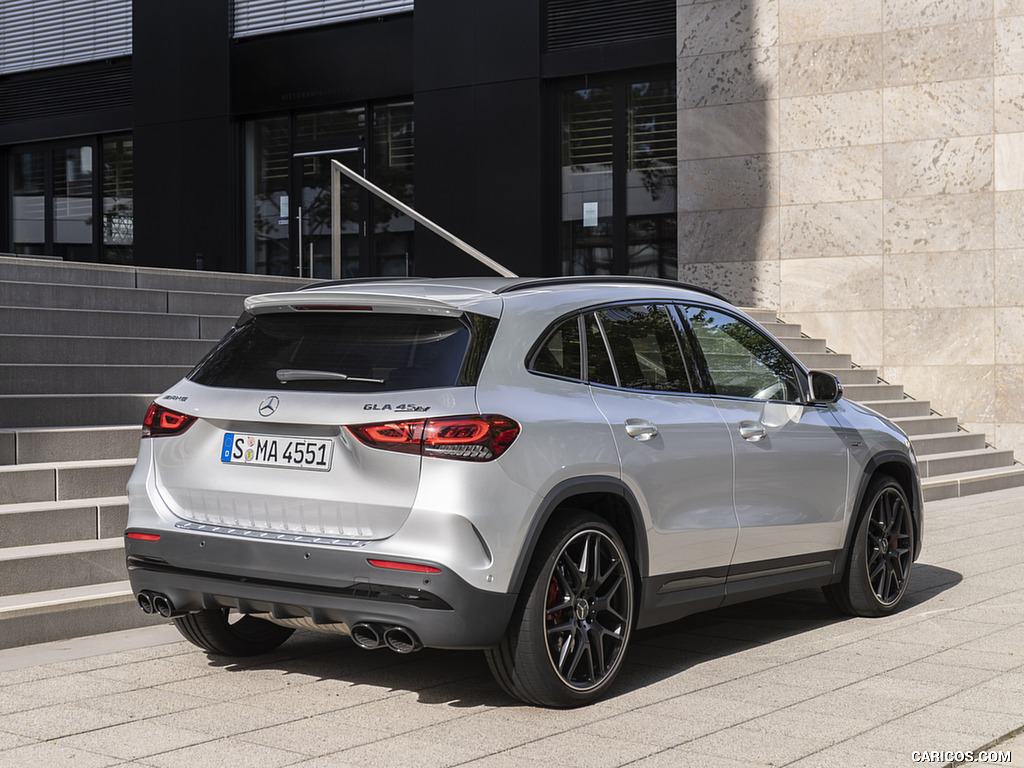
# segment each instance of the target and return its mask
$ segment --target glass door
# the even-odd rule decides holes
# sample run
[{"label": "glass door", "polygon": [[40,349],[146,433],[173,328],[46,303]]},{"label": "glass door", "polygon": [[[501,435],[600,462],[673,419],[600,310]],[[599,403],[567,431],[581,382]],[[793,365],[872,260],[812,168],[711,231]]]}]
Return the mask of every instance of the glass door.
[{"label": "glass door", "polygon": [[[361,147],[342,147],[334,149],[295,154],[295,176],[299,189],[293,199],[298,201],[293,216],[293,252],[297,257],[294,261],[297,276],[314,279],[332,279],[332,249],[333,241],[331,160],[336,160],[359,173],[363,173],[363,151]],[[341,184],[340,227],[341,279],[368,274],[364,255],[367,250],[364,240],[366,236],[365,212],[368,202],[363,189],[343,176]]]}]

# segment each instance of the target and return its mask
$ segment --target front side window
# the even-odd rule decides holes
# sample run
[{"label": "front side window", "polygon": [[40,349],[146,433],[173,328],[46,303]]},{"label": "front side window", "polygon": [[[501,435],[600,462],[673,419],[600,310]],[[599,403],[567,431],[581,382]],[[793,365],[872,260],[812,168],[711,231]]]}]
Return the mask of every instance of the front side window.
[{"label": "front side window", "polygon": [[688,307],[684,313],[705,360],[715,392],[719,395],[764,400],[799,401],[800,395],[794,365],[787,355],[761,332],[744,321],[722,312],[700,307]]},{"label": "front side window", "polygon": [[204,385],[229,388],[353,392],[384,392],[458,385],[472,338],[469,324],[464,319],[411,314],[341,313],[305,311],[244,316],[228,335],[189,376],[191,380]]}]

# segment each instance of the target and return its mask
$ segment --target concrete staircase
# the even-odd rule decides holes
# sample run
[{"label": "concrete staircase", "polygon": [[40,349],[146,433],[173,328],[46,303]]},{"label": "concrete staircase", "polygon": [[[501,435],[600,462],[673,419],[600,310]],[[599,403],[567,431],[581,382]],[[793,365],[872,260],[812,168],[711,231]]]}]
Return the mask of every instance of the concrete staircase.
[{"label": "concrete staircase", "polygon": [[125,486],[137,456],[142,418],[153,397],[182,377],[228,329],[241,310],[244,296],[301,285],[308,281],[252,276],[77,264],[0,256],[0,649],[154,623],[138,609],[127,583],[122,540],[127,513]]},{"label": "concrete staircase", "polygon": [[877,370],[853,366],[849,355],[835,353],[827,349],[825,340],[806,337],[799,325],[782,322],[773,311],[747,310],[751,315],[765,326],[808,367],[826,370],[838,376],[843,384],[846,397],[871,408],[893,421],[910,437],[918,458],[926,501],[958,497],[1024,485],[1024,467],[1016,463],[1012,451],[996,449],[986,444],[985,435],[968,432],[960,427],[956,417],[941,415],[933,411],[928,401],[914,399],[904,393],[902,385],[879,381]]}]

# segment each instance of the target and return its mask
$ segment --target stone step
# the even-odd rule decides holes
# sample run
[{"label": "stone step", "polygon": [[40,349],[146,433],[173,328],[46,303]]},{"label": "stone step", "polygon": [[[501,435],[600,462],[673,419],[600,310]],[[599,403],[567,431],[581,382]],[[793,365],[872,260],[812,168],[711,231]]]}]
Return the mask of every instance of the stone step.
[{"label": "stone step", "polygon": [[69,427],[107,425],[131,425],[140,426],[149,406],[159,392],[130,394],[40,395],[19,394],[15,395],[0,395],[0,424],[7,428],[41,427],[62,426]]},{"label": "stone step", "polygon": [[919,416],[928,416],[931,412],[930,402],[906,398],[901,400],[881,401],[873,401],[868,405],[871,409],[884,416],[891,419]]},{"label": "stone step", "polygon": [[904,393],[902,385],[882,383],[856,384],[844,385],[844,393],[847,398],[855,402],[869,404],[875,401],[889,401],[902,399]]},{"label": "stone step", "polygon": [[127,580],[44,591],[0,597],[0,649],[35,644],[158,624],[167,620],[141,613]]},{"label": "stone step", "polygon": [[1024,467],[1018,464],[1007,467],[1002,467],[945,475],[922,479],[923,496],[926,502],[959,497],[1024,486]]},{"label": "stone step", "polygon": [[103,460],[29,464],[8,466],[0,466],[0,504],[19,504],[33,502],[48,502],[124,495],[127,481],[135,464],[135,459],[111,459]]},{"label": "stone step", "polygon": [[141,420],[139,425],[65,428],[61,427],[12,429],[0,430],[0,465],[26,464],[103,459],[132,459],[137,456],[141,430]]},{"label": "stone step", "polygon": [[753,307],[754,308],[741,308],[742,311],[767,328],[779,322],[776,311]]},{"label": "stone step", "polygon": [[918,464],[922,478],[931,478],[944,475],[950,475],[989,469],[1014,466],[1013,451],[986,448],[977,450],[957,451],[919,457]]},{"label": "stone step", "polygon": [[799,353],[795,356],[809,369],[816,369],[820,370],[840,368],[840,369],[853,367],[850,354],[824,353]]},{"label": "stone step", "polygon": [[209,350],[214,343],[204,340],[54,336],[12,335],[0,335],[0,347],[4,363],[78,364],[129,363],[136,365],[191,365],[198,362]]},{"label": "stone step", "polygon": [[0,585],[0,596],[9,596],[23,593],[44,591],[124,580],[127,576],[122,537],[115,538],[48,543],[0,549],[0,572],[4,573]]},{"label": "stone step", "polygon": [[956,417],[929,414],[928,415],[897,418],[892,421],[908,436],[937,434],[957,431],[958,421]]},{"label": "stone step", "polygon": [[132,425],[140,428],[147,409],[159,392],[151,393],[119,394],[53,395],[0,395],[0,423],[7,428],[27,428],[61,426],[68,427],[122,425]]},{"label": "stone step", "polygon": [[910,436],[915,451],[918,457],[929,457],[936,454],[980,450],[986,447],[985,435],[981,433],[974,433],[963,431],[954,431],[954,432],[935,434]]},{"label": "stone step", "polygon": [[[85,394],[100,393],[115,394],[125,392],[162,392],[184,377],[192,368],[194,364],[172,365],[149,364],[145,365],[106,365],[16,363],[12,364],[0,364],[0,395],[13,394]],[[198,362],[198,357],[192,362]]]},{"label": "stone step", "polygon": [[801,325],[791,323],[774,322],[766,324],[762,326],[775,337],[779,339],[784,339],[799,338],[803,336]]},{"label": "stone step", "polygon": [[241,312],[246,294],[208,293],[152,289],[48,283],[18,283],[0,279],[0,306],[11,307],[68,309],[227,316],[237,316]]},{"label": "stone step", "polygon": [[243,293],[248,295],[295,289],[310,283],[309,279],[239,273],[231,273],[69,262],[28,258],[0,254],[0,279],[23,283],[69,284],[83,286],[97,286],[219,293]]},{"label": "stone step", "polygon": [[804,337],[794,337],[792,338],[777,338],[781,343],[795,355],[808,354],[827,354],[826,345],[824,340]]},{"label": "stone step", "polygon": [[128,501],[124,495],[109,497],[60,501],[0,505],[0,541],[6,547],[17,547],[66,541],[108,539],[121,537],[127,523]]},{"label": "stone step", "polygon": [[852,384],[878,384],[878,370],[874,368],[825,368],[826,372],[830,373],[834,376],[838,376],[844,387],[850,386]]},{"label": "stone step", "polygon": [[115,337],[134,336],[138,337],[218,340],[233,324],[238,315],[222,316],[176,315],[167,313],[64,309],[41,307],[0,307],[0,328],[7,334]]}]

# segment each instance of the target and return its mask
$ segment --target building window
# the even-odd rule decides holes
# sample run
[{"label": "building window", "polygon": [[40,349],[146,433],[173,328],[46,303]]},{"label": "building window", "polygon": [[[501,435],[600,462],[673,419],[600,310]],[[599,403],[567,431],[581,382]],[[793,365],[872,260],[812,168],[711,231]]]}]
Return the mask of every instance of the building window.
[{"label": "building window", "polygon": [[[246,265],[249,272],[320,278],[331,278],[334,240],[331,200],[331,160],[336,160],[358,172],[407,204],[413,204],[414,127],[412,102],[398,102],[292,114],[253,120],[246,124]],[[413,274],[413,221],[346,178],[341,180],[340,273],[342,277]]]},{"label": "building window", "polygon": [[54,256],[71,261],[132,264],[133,226],[133,172],[132,139],[130,135],[114,135],[22,148],[13,148],[9,153],[11,229],[9,243],[11,251],[17,254]]},{"label": "building window", "polygon": [[561,159],[561,270],[563,274],[630,274],[677,278],[676,207],[676,104],[674,79],[647,79],[631,78],[564,89],[560,95]]}]

